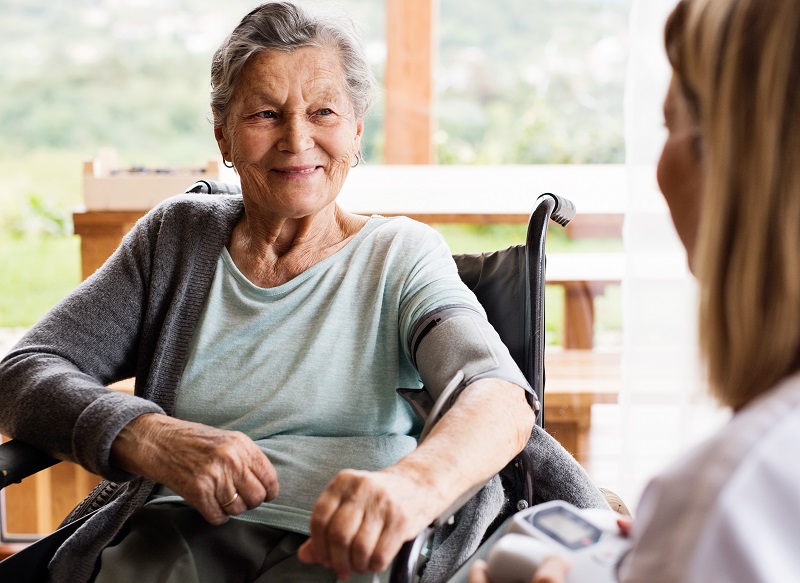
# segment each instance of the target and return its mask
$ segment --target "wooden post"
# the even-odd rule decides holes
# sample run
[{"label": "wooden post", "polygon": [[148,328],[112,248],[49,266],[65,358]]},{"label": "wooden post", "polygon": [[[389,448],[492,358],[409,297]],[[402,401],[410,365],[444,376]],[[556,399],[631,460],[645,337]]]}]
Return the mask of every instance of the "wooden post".
[{"label": "wooden post", "polygon": [[131,230],[135,223],[146,211],[79,211],[73,213],[74,232],[81,237],[81,259],[82,279],[86,279],[96,271],[111,255],[116,249],[127,232]]},{"label": "wooden post", "polygon": [[435,154],[433,144],[434,119],[433,102],[433,75],[436,58],[436,16],[438,8],[437,0],[387,0],[387,57],[385,77],[386,97],[384,126],[385,136],[384,163],[389,164],[435,164]]},{"label": "wooden post", "polygon": [[593,348],[594,322],[594,298],[597,294],[592,282],[580,281],[564,283],[565,296],[564,311],[564,330],[563,347],[571,349],[589,349]]}]

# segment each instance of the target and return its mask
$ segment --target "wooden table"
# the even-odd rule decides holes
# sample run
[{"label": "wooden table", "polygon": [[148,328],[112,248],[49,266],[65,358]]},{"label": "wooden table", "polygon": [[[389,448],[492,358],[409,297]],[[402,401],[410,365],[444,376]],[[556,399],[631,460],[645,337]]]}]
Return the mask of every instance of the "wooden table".
[{"label": "wooden table", "polygon": [[[467,165],[375,165],[363,164],[351,170],[338,198],[339,205],[358,214],[405,215],[427,223],[464,223],[475,224],[526,223],[537,196],[547,191],[570,199],[577,207],[578,215],[566,229],[572,237],[620,237],[624,215],[628,206],[628,175],[625,165]],[[88,211],[145,211],[189,186],[196,178],[186,178],[187,183],[179,189],[180,177],[165,175],[163,187],[155,188],[158,179],[146,174],[112,176],[103,173],[102,168],[108,164],[87,163],[84,172],[84,187]],[[203,176],[237,184],[240,178],[230,169],[209,163]]]},{"label": "wooden table", "polygon": [[589,440],[591,424],[591,409],[594,404],[607,404],[616,403],[622,385],[621,354],[617,351],[581,350],[565,350],[545,348],[545,429],[559,441],[581,464],[586,464],[590,455]]},{"label": "wooden table", "polygon": [[145,214],[145,210],[111,211],[93,211],[77,210],[73,215],[74,232],[81,237],[81,273],[84,280],[97,270],[110,256],[119,245],[125,234],[131,230],[137,220]]},{"label": "wooden table", "polygon": [[621,284],[625,270],[625,255],[621,253],[547,253],[545,281],[550,285],[558,285],[564,288],[563,347],[567,349],[591,349],[594,344],[593,340],[595,319],[594,302],[596,297],[603,295],[608,286]]}]

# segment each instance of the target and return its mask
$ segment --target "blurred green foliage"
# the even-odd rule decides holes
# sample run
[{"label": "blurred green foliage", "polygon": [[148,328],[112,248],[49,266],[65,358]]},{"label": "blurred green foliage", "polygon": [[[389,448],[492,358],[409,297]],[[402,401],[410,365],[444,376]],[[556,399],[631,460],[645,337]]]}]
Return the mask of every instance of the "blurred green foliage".
[{"label": "blurred green foliage", "polygon": [[[217,152],[209,120],[209,67],[212,53],[242,15],[258,3],[248,0],[169,0],[76,0],[72,2],[45,0],[0,0],[0,125],[3,129],[0,156],[17,156],[38,148],[66,149],[92,158],[102,146],[113,146],[130,165],[202,164]],[[436,137],[439,163],[586,163],[623,161],[622,110],[629,0],[497,0],[489,4],[482,0],[439,0],[439,50],[436,83],[438,130]],[[313,5],[335,6],[351,15],[361,28],[377,78],[382,80],[385,58],[385,0],[305,0]],[[381,162],[383,104],[380,94],[367,123],[363,145],[368,162]]]},{"label": "blurred green foliage", "polygon": [[11,211],[2,217],[2,226],[5,231],[14,238],[19,239],[27,236],[62,237],[72,234],[72,221],[68,214],[55,202],[34,193],[28,193],[16,211]]},{"label": "blurred green foliage", "polygon": [[514,163],[620,163],[624,161],[622,110],[626,59],[629,0],[502,0],[490,3],[476,1],[440,0],[440,51],[437,99],[439,130],[437,136],[439,163],[509,164]]}]

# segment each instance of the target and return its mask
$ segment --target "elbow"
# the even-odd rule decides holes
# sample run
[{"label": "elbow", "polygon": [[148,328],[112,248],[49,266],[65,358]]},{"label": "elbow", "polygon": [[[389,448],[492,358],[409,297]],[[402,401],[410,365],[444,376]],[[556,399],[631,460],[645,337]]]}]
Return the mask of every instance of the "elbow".
[{"label": "elbow", "polygon": [[[482,379],[474,383],[475,388],[482,387],[474,393],[470,392],[470,397],[475,396],[473,403],[475,414],[481,417],[487,414],[487,408],[493,411],[488,418],[492,421],[486,421],[496,428],[502,427],[501,434],[508,450],[512,452],[512,457],[524,449],[529,440],[535,424],[537,415],[528,399],[529,395],[525,389],[518,385],[509,381],[500,379]],[[492,403],[491,407],[487,407],[487,403]]]},{"label": "elbow", "polygon": [[517,453],[523,450],[530,439],[538,415],[538,411],[533,409],[527,398],[527,394],[523,388],[519,387],[519,399],[515,404],[514,408],[516,420],[515,427],[517,428],[516,437],[516,445]]},{"label": "elbow", "polygon": [[508,434],[512,441],[512,447],[515,455],[524,449],[529,440],[538,415],[528,399],[529,395],[522,387],[508,382],[507,390],[502,393],[506,395],[505,411],[507,427],[511,430]]}]

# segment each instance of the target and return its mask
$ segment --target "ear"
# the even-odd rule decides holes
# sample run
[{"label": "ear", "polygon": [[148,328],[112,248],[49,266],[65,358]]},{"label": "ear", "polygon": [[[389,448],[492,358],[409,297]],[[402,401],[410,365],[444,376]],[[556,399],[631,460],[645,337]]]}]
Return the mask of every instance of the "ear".
[{"label": "ear", "polygon": [[224,117],[221,114],[216,108],[212,107],[212,111],[214,128],[214,134],[221,154],[224,160],[232,161],[230,157],[231,155],[231,144],[226,130]]},{"label": "ear", "polygon": [[228,139],[226,133],[224,126],[214,125],[214,134],[221,154],[223,158],[223,160],[230,161],[230,144]]},{"label": "ear", "polygon": [[360,141],[363,134],[364,126],[363,121],[357,121],[356,132],[354,139],[355,152],[358,151],[360,147]]}]

